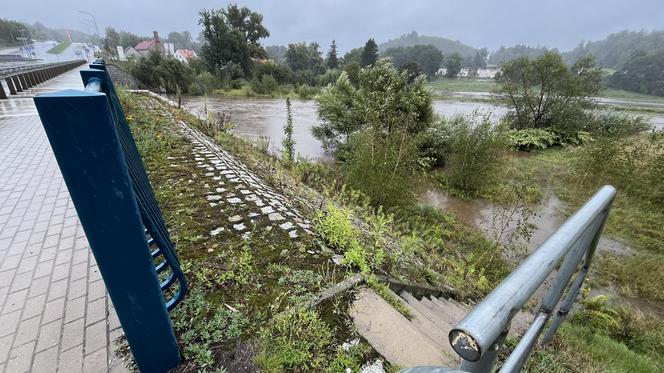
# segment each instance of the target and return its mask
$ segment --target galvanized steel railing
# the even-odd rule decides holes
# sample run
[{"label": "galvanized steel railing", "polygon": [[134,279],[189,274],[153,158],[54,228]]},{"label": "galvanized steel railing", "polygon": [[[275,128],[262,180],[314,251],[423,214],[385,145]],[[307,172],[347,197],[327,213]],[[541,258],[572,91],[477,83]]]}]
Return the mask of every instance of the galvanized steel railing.
[{"label": "galvanized steel railing", "polygon": [[[451,331],[449,336],[452,347],[464,360],[459,370],[469,372],[490,372],[495,362],[499,351],[509,330],[511,321],[515,315],[552,274],[558,269],[534,319],[510,355],[502,364],[500,372],[519,372],[542,333],[546,331],[541,343],[548,343],[566,316],[578,295],[588,271],[616,192],[612,186],[604,186],[521,264],[480,303]],[[546,324],[555,315],[547,329]],[[565,289],[568,289],[561,304]]]}]

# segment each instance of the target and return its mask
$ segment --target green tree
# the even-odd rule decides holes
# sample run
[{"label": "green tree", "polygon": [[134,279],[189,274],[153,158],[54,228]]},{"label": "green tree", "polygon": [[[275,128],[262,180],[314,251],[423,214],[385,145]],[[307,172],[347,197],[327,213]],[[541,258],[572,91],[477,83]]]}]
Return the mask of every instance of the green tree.
[{"label": "green tree", "polygon": [[[422,72],[429,76],[434,75],[440,67],[443,61],[443,56],[442,52],[432,45],[414,45],[416,46],[390,48],[385,51],[383,55],[390,58],[395,66],[400,69],[404,67],[405,65],[414,63],[420,68]],[[409,65],[412,67],[415,65]]]},{"label": "green tree", "polygon": [[459,53],[454,53],[450,55],[445,59],[445,66],[447,70],[446,76],[451,77],[456,77],[461,70],[463,63],[463,58]]},{"label": "green tree", "polygon": [[664,96],[664,49],[654,50],[656,51],[647,52],[639,50],[633,53],[622,67],[608,78],[607,84],[611,87],[652,95]]},{"label": "green tree", "polygon": [[201,56],[206,63],[211,72],[217,73],[231,65],[236,65],[240,67],[245,76],[250,76],[252,69],[252,58],[263,58],[267,56],[259,40],[269,36],[269,31],[262,25],[263,15],[252,11],[246,7],[241,8],[234,4],[230,4],[226,9],[201,10],[200,14],[199,23],[203,28],[201,34],[205,42],[201,49]]},{"label": "green tree", "polygon": [[359,48],[354,48],[349,51],[344,55],[342,63],[343,63],[344,67],[348,65],[353,63],[357,63],[359,67],[361,61],[363,52],[363,48],[361,47]]},{"label": "green tree", "polygon": [[327,55],[327,67],[330,69],[335,69],[339,67],[339,63],[337,53],[337,48],[335,40],[333,40],[329,51]]},{"label": "green tree", "polygon": [[115,50],[116,46],[121,45],[120,42],[120,34],[112,27],[106,27],[105,30],[105,40],[107,45],[114,50]]},{"label": "green tree", "polygon": [[313,135],[324,143],[325,148],[333,149],[345,144],[352,134],[366,128],[375,128],[379,132],[389,134],[398,130],[413,135],[425,130],[431,124],[433,117],[431,94],[425,86],[425,78],[421,77],[411,80],[407,72],[400,72],[386,59],[380,59],[374,66],[359,70],[356,84],[352,83],[347,72],[343,72],[335,84],[325,88],[317,98],[319,106],[318,114],[322,121],[320,125],[313,127]]},{"label": "green tree", "polygon": [[289,67],[294,71],[303,71],[308,70],[317,75],[323,73],[325,69],[324,62],[319,49],[319,44],[315,42],[308,44],[304,42],[289,44],[286,53],[286,60]]},{"label": "green tree", "polygon": [[366,43],[362,51],[361,59],[360,63],[361,67],[367,67],[373,65],[378,59],[378,47],[376,43],[372,37]]},{"label": "green tree", "polygon": [[596,105],[593,98],[601,91],[601,70],[595,66],[594,59],[590,56],[583,57],[571,67],[567,67],[563,61],[561,55],[555,52],[547,52],[540,57],[533,59],[524,56],[506,63],[501,66],[502,73],[498,81],[500,85],[497,92],[505,97],[506,104],[510,105],[511,109],[507,116],[508,121],[513,128],[521,129],[526,128],[550,128],[556,131],[580,130],[588,121],[588,109],[592,109]]},{"label": "green tree", "polygon": [[284,134],[285,136],[282,142],[283,152],[283,156],[282,158],[287,165],[294,165],[295,153],[294,147],[295,143],[293,139],[293,124],[291,103],[290,98],[286,97],[286,103],[287,117],[286,124],[284,128]]},{"label": "green tree", "polygon": [[26,25],[20,22],[15,21],[6,19],[0,18],[0,45],[22,45],[23,41],[19,40],[21,37],[21,33],[17,30],[23,30],[23,32],[28,39],[32,37],[30,28]]},{"label": "green tree", "polygon": [[191,35],[189,31],[184,31],[181,33],[174,31],[169,33],[167,38],[168,42],[175,44],[175,49],[192,49],[193,45],[193,40]]},{"label": "green tree", "polygon": [[171,93],[175,93],[179,90],[186,93],[190,84],[193,80],[193,71],[186,65],[171,57],[165,57],[161,54],[153,51],[148,56],[140,58],[137,62],[131,69],[132,74],[146,86],[154,88],[162,88]]},{"label": "green tree", "polygon": [[469,65],[474,68],[483,68],[487,66],[488,50],[485,48],[483,48],[477,51]]}]

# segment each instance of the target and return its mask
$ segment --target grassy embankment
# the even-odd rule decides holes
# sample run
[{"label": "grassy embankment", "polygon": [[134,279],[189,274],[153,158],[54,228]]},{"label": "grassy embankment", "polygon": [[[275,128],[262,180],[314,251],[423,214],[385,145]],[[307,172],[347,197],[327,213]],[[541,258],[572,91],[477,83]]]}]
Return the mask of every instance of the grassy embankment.
[{"label": "grassy embankment", "polygon": [[72,43],[68,41],[64,41],[60,43],[47,51],[47,53],[54,54],[60,54],[64,52],[71,44]]},{"label": "grassy embankment", "polygon": [[[143,97],[124,95],[123,101],[152,181],[192,287],[190,296],[174,314],[175,325],[186,359],[180,371],[213,370],[223,365],[231,370],[238,365],[256,362],[265,371],[276,371],[303,365],[315,370],[343,371],[343,367],[356,367],[376,355],[365,342],[348,352],[338,349],[342,342],[354,337],[347,315],[348,296],[336,299],[311,311],[291,311],[275,317],[279,311],[292,310],[317,291],[360,269],[352,261],[343,267],[329,266],[326,257],[313,258],[306,254],[307,247],[316,247],[316,242],[293,245],[282,237],[261,233],[260,224],[253,230],[257,233],[248,243],[232,233],[211,237],[209,231],[236,212],[211,210],[202,191],[205,177],[196,174],[190,144],[173,133],[173,118],[184,118],[191,124],[199,123],[193,117]],[[403,209],[390,216],[370,207],[361,195],[345,190],[338,171],[325,166],[301,162],[291,169],[246,142],[224,133],[216,133],[215,140],[241,159],[270,184],[296,202],[307,196],[324,206],[316,189],[352,219],[364,222],[362,233],[342,233],[347,224],[331,224],[333,233],[360,243],[361,253],[373,267],[378,252],[385,256],[373,270],[416,282],[457,287],[461,295],[477,299],[487,293],[508,271],[494,245],[472,229],[461,224],[454,216],[440,211],[415,207]],[[623,321],[644,318],[640,316],[616,316],[612,308],[602,308],[597,328],[585,320],[565,325],[553,346],[539,350],[530,362],[529,371],[655,371],[662,366],[660,348],[664,339],[661,323]],[[513,157],[505,170],[505,180],[537,189],[552,186],[573,210],[589,196],[602,181],[587,177],[582,183],[571,167],[579,148],[552,149],[527,158]],[[660,221],[650,205],[632,205],[625,195],[619,195],[607,231],[626,240],[649,242],[648,232],[662,232]],[[661,288],[646,275],[641,282],[628,281],[627,273],[619,278],[598,277],[603,281],[611,281],[630,294],[655,294],[647,297],[656,300]],[[301,210],[320,223],[320,210],[302,205]],[[624,261],[614,261],[615,265],[642,273],[644,267],[625,265]],[[331,233],[318,231],[322,239],[330,244]],[[322,214],[330,217],[330,207]],[[607,324],[612,328],[610,333],[604,330]],[[644,212],[653,216],[643,220]]]},{"label": "grassy embankment", "polygon": [[[175,120],[180,118],[209,132],[209,128],[187,113],[167,107],[158,101],[137,95],[123,94],[122,101],[172,237],[176,245],[191,287],[189,296],[173,313],[174,325],[186,360],[179,371],[215,370],[224,365],[230,372],[240,366],[257,366],[266,371],[279,371],[296,369],[341,372],[348,368],[355,369],[378,356],[365,341],[347,351],[340,348],[342,343],[356,338],[347,311],[352,292],[327,301],[310,311],[302,310],[301,305],[319,291],[358,271],[390,274],[403,279],[436,285],[448,284],[456,287],[461,295],[478,299],[507,274],[507,268],[495,251],[495,246],[471,228],[462,225],[451,215],[431,209],[413,208],[391,215],[369,207],[365,198],[344,188],[338,177],[338,171],[303,162],[289,169],[251,144],[225,133],[215,133],[215,140],[240,159],[277,190],[284,194],[314,223],[318,235],[315,239],[291,240],[277,229],[267,230],[267,218],[257,222],[248,241],[233,231],[227,217],[245,213],[230,206],[222,210],[210,206],[205,194],[205,184],[214,182],[196,167],[191,144],[175,133]],[[344,263],[341,267],[331,264],[330,258],[333,253],[344,254]],[[396,304],[382,285],[372,284],[375,289]],[[217,236],[210,233],[219,225],[229,226]]]}]

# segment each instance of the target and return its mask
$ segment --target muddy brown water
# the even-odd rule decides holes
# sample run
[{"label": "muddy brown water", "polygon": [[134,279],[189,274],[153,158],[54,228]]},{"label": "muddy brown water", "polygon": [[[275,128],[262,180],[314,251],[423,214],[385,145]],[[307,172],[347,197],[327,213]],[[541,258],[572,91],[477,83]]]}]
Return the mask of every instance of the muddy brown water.
[{"label": "muddy brown water", "polygon": [[[270,150],[278,154],[281,150],[281,144],[283,137],[283,127],[286,121],[286,112],[285,99],[269,98],[261,98],[202,96],[186,96],[181,99],[185,106],[196,111],[201,111],[205,107],[212,110],[229,112],[235,125],[232,132],[243,138],[255,141],[261,136],[268,137],[270,144]],[[306,100],[292,99],[292,110],[294,129],[293,134],[296,152],[302,156],[312,160],[325,161],[330,159],[330,154],[326,153],[320,142],[312,136],[311,129],[314,125],[319,123],[317,112],[317,103],[313,100]],[[507,111],[506,107],[487,103],[440,100],[433,100],[433,107],[435,112],[444,116],[467,115],[476,110],[489,114],[491,119],[497,122]],[[653,115],[650,122],[657,128],[664,129],[664,115]]]}]

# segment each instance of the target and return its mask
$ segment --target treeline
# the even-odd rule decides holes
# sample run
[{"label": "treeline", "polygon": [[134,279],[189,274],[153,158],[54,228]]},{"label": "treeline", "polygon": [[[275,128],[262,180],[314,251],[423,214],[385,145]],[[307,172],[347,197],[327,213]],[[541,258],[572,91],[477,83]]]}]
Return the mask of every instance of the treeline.
[{"label": "treeline", "polygon": [[19,39],[21,36],[21,32],[18,30],[25,30],[26,37],[30,38],[31,36],[30,30],[28,26],[20,22],[0,18],[0,45],[7,46],[15,46],[22,45],[23,42]]},{"label": "treeline", "polygon": [[467,60],[472,59],[478,51],[477,49],[468,45],[464,44],[459,41],[454,41],[446,38],[440,37],[420,35],[417,32],[413,31],[398,37],[400,38],[393,39],[379,45],[379,50],[384,53],[387,50],[391,48],[406,47],[411,47],[417,45],[432,45],[444,54],[450,54],[457,53]]},{"label": "treeline", "polygon": [[[489,64],[497,65],[514,60],[521,57],[537,58],[545,54],[545,52],[549,51],[546,47],[540,46],[519,45],[508,47],[502,46],[497,50],[492,52],[488,60]],[[557,51],[555,48],[551,51]]]},{"label": "treeline", "polygon": [[660,96],[664,96],[664,48],[659,50],[647,52],[641,50],[634,52],[622,66],[613,74],[607,78],[606,82],[609,87],[642,93]]},{"label": "treeline", "polygon": [[664,31],[654,31],[650,32],[642,31],[637,32],[625,30],[608,36],[604,39],[598,41],[582,42],[573,50],[563,54],[566,62],[570,63],[587,54],[592,54],[596,59],[598,64],[605,68],[619,68],[633,59],[635,53],[642,51],[647,52],[653,52],[660,49],[664,49]]},{"label": "treeline", "polygon": [[0,19],[0,45],[7,46],[19,46],[23,44],[21,32],[28,40],[28,44],[32,40],[36,40],[45,41],[49,40],[60,41],[69,40],[70,34],[73,41],[78,42],[97,42],[97,37],[77,30],[55,29],[50,28],[38,22],[31,25],[21,22],[5,19]]}]

